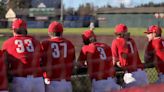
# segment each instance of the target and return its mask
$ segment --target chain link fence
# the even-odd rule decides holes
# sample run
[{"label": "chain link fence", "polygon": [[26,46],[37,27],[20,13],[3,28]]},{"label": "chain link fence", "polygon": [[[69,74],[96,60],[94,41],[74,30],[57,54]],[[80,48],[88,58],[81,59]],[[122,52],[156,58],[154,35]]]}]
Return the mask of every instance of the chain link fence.
[{"label": "chain link fence", "polygon": [[[73,75],[72,77],[72,81],[71,79],[73,87],[73,92],[91,92],[91,84],[92,86],[91,80],[90,80],[88,75],[86,74],[80,75],[82,74],[78,75]],[[153,66],[152,68],[146,68],[145,70],[148,76],[149,83],[151,84],[156,82],[158,78],[158,75],[156,70]],[[118,71],[116,75],[118,79],[116,80],[118,80],[117,83],[120,84],[123,82],[122,76],[123,78],[123,73],[120,71]]]}]

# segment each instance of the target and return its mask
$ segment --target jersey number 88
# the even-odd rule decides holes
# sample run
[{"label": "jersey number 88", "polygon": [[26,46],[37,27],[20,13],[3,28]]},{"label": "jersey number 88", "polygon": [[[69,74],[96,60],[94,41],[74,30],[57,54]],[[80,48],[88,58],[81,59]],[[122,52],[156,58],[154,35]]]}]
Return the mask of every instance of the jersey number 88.
[{"label": "jersey number 88", "polygon": [[29,52],[34,52],[34,47],[32,41],[30,39],[27,39],[23,40],[15,40],[15,45],[19,46],[16,48],[17,53],[22,53],[26,51]]}]

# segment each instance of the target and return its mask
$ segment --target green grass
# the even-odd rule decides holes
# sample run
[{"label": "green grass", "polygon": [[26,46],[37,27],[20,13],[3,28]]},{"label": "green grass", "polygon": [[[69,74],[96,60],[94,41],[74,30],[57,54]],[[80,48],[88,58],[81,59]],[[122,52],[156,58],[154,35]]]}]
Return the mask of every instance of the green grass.
[{"label": "green grass", "polygon": [[[82,33],[89,28],[64,28],[64,34],[67,34],[65,35],[70,34],[68,35],[75,34],[80,35]],[[94,32],[98,35],[113,35],[114,33],[114,28],[95,28]],[[144,36],[146,35],[142,32],[146,31],[146,28],[128,28],[128,31],[132,34],[130,35],[137,36]],[[47,30],[49,29],[46,28],[29,28],[28,31],[30,34],[47,34]],[[13,32],[9,29],[0,29],[0,33],[11,33]],[[163,34],[164,36],[164,31]]]},{"label": "green grass", "polygon": [[[113,35],[114,33],[114,28],[97,28],[94,30],[97,35]],[[64,30],[64,34],[70,34],[68,35],[74,34],[78,34],[79,35],[84,31],[88,29],[89,28],[65,28]],[[147,29],[144,28],[130,28],[128,29],[131,34],[131,35],[138,36],[144,36],[143,32]],[[47,28],[32,28],[34,29],[30,28],[29,27],[28,32],[31,34],[47,34]],[[0,29],[0,33],[11,33],[11,30],[9,29]]]}]

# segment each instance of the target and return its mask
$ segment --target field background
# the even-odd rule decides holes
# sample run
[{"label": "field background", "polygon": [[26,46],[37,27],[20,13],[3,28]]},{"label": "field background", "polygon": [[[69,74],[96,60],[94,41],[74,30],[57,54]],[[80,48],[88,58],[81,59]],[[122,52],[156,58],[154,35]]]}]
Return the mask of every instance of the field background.
[{"label": "field background", "polygon": [[[81,37],[81,33],[84,33],[82,32],[88,29],[86,28],[65,28],[64,31],[63,36],[71,41],[72,41],[75,46],[76,53],[76,57],[78,57],[79,53],[80,50],[82,45],[83,45]],[[131,35],[134,39],[136,41],[137,47],[139,51],[140,57],[143,62],[143,57],[145,46],[147,43],[147,39],[145,34],[143,32],[147,29],[145,28],[130,28],[128,29],[131,34]],[[96,28],[94,31],[97,36],[97,40],[100,42],[102,42],[106,43],[111,46],[112,40],[115,38],[114,33],[114,28]],[[76,75],[78,76],[74,76],[73,81],[72,79],[73,87],[74,92],[81,92],[80,89],[84,92],[90,92],[90,87],[91,83],[88,78],[89,77],[84,76],[80,76]],[[40,29],[28,29],[29,34],[34,36],[39,40],[41,41],[48,38],[47,33],[47,29],[43,29],[44,28]],[[0,29],[0,46],[2,46],[2,44],[4,41],[5,40],[12,36],[12,33],[10,29]],[[153,68],[148,68],[150,69],[145,69],[147,72],[150,83],[152,83],[156,81],[157,79],[157,74],[155,69]],[[85,86],[80,86],[82,85],[87,85]]]},{"label": "field background", "polygon": [[[63,36],[66,38],[67,38],[72,41],[75,46],[77,50],[77,54],[79,51],[79,47],[81,47],[83,43],[82,44],[81,33],[84,33],[82,32],[88,29],[86,28],[66,28],[65,27]],[[135,40],[140,53],[141,58],[143,59],[143,51],[147,42],[146,40],[147,40],[146,36],[143,32],[147,29],[145,28],[129,28],[128,30],[131,34],[131,35],[134,39]],[[113,39],[115,38],[114,33],[114,28],[96,28],[94,31],[97,36],[97,40],[101,42],[108,43],[106,44],[111,45]],[[46,28],[42,28],[38,29],[39,28],[34,28],[32,29],[28,29],[29,34],[34,36],[41,41],[49,37],[47,35],[47,30]],[[0,47],[4,40],[8,39],[8,37],[12,36],[12,31],[9,29],[0,29]]]}]

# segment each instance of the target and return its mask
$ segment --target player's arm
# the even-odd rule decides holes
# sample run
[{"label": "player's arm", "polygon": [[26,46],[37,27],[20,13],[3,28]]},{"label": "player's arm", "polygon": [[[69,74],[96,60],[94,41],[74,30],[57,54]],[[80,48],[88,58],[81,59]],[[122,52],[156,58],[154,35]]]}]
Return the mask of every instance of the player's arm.
[{"label": "player's arm", "polygon": [[76,65],[78,66],[76,67],[83,68],[81,67],[86,67],[86,56],[82,50],[81,49],[80,53],[79,57],[78,57]]},{"label": "player's arm", "polygon": [[0,90],[1,88],[7,90],[8,90],[8,86],[9,88],[8,83],[8,79],[7,72],[6,65],[4,61],[4,55],[2,51],[0,51],[0,67],[1,65],[0,70],[0,76],[2,79],[2,81],[0,83]]},{"label": "player's arm", "polygon": [[145,63],[148,63],[153,61],[154,57],[154,50],[151,44],[152,43],[149,43],[146,48],[145,51],[144,55],[144,59]]},{"label": "player's arm", "polygon": [[86,74],[87,70],[87,67],[86,56],[85,52],[82,50],[81,49],[80,53],[79,57],[78,57],[76,65],[77,67],[77,74]]},{"label": "player's arm", "polygon": [[40,64],[41,66],[41,68],[43,72],[44,83],[48,85],[49,83],[50,85],[50,80],[47,74],[47,68],[46,70],[47,66],[47,56],[50,56],[46,54],[48,53],[45,51],[45,43],[43,42],[41,42],[41,49],[42,51]]},{"label": "player's arm", "polygon": [[[38,64],[38,63],[41,64],[41,62],[42,50],[40,42],[37,40],[33,39],[33,43],[35,48],[34,50],[33,57],[33,62],[32,60],[33,64]],[[39,63],[38,61],[39,59]],[[37,63],[35,63],[36,61]],[[35,66],[37,65],[33,65]]]},{"label": "player's arm", "polygon": [[152,44],[148,44],[147,48],[145,49],[144,58],[145,63],[144,66],[147,67],[153,67],[154,65],[154,51],[151,45]]},{"label": "player's arm", "polygon": [[116,42],[114,41],[113,40],[111,48],[112,52],[112,56],[113,64],[114,65],[118,67],[121,67],[119,60],[118,49],[116,45]]},{"label": "player's arm", "polygon": [[47,62],[46,64],[47,59],[46,55],[47,56],[45,49],[44,42],[41,42],[41,47],[42,51],[40,64],[43,71],[45,72],[45,68],[47,64]]},{"label": "player's arm", "polygon": [[3,55],[3,59],[6,66],[6,70],[7,74],[8,82],[12,82],[13,78],[12,71],[10,70],[10,66],[11,66],[8,59],[9,55],[7,51],[8,44],[6,43],[8,42],[4,42],[2,46]]}]

